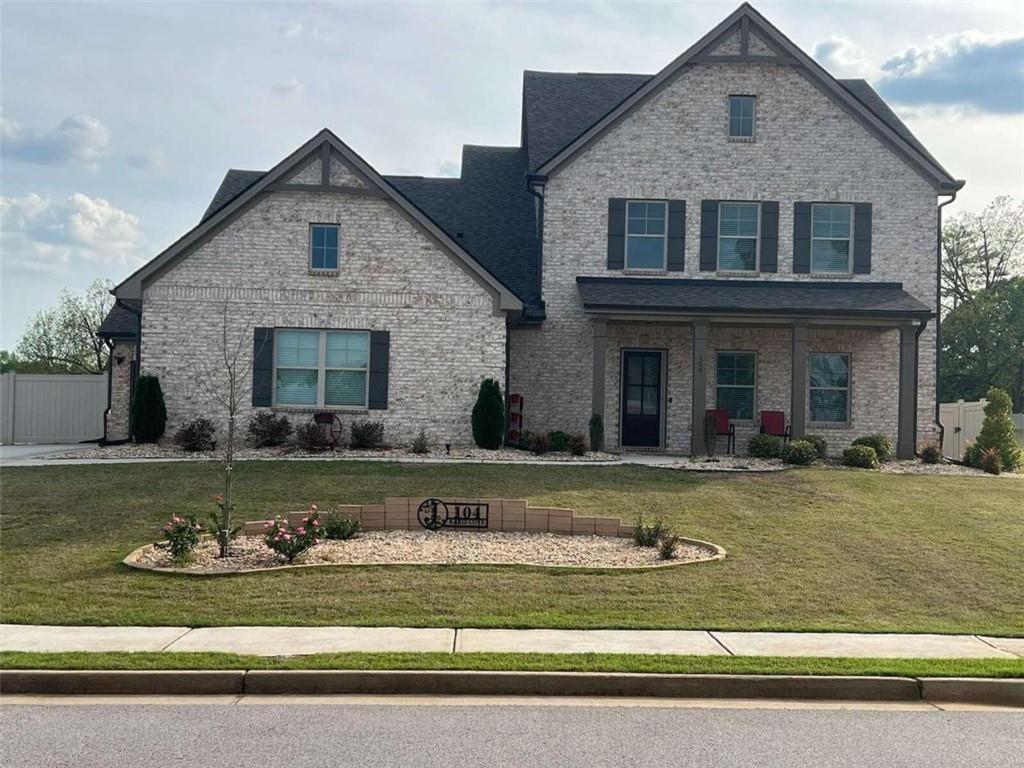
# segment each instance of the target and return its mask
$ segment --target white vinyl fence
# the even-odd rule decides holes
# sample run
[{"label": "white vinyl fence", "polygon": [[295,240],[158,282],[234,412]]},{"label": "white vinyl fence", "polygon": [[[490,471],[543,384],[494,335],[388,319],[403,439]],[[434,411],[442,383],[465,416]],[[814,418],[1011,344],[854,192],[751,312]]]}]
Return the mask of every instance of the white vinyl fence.
[{"label": "white vinyl fence", "polygon": [[939,419],[944,428],[942,449],[945,456],[958,460],[962,459],[966,444],[975,440],[981,428],[984,417],[985,398],[978,401],[968,402],[961,400],[954,403],[942,403],[939,407]]},{"label": "white vinyl fence", "polygon": [[107,403],[107,375],[47,375],[7,373],[0,375],[0,443],[70,443],[100,439],[103,435],[103,418]]}]

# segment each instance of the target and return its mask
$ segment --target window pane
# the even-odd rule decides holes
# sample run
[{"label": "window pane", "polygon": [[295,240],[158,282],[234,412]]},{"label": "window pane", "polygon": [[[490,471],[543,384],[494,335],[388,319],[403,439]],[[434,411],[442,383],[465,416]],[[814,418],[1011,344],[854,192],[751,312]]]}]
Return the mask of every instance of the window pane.
[{"label": "window pane", "polygon": [[325,374],[325,404],[335,406],[364,406],[366,402],[366,381],[367,373],[363,371],[343,371],[327,370]]},{"label": "window pane", "polygon": [[338,242],[338,227],[325,228],[325,245],[331,249],[336,249]]},{"label": "window pane", "polygon": [[276,376],[275,403],[282,405],[317,405],[317,392],[318,372],[314,370],[277,369]]},{"label": "window pane", "polygon": [[753,408],[754,392],[753,387],[718,386],[716,394],[716,408],[728,410],[730,419],[745,420],[753,420]]},{"label": "window pane", "polygon": [[759,205],[755,203],[720,203],[720,220],[719,235],[724,236],[748,236],[752,237],[757,235]]},{"label": "window pane", "polygon": [[660,386],[659,376],[660,370],[660,362],[657,358],[649,357],[644,357],[644,385],[651,386]]},{"label": "window pane", "polygon": [[814,237],[825,237],[850,238],[851,216],[851,205],[831,205],[817,204],[812,207],[812,229]]},{"label": "window pane", "polygon": [[847,422],[847,389],[811,389],[810,394],[810,403],[811,421],[818,422]]},{"label": "window pane", "polygon": [[328,332],[326,342],[326,354],[325,367],[330,368],[364,368],[368,367],[369,343],[368,334],[361,332]]},{"label": "window pane", "polygon": [[276,335],[277,365],[286,367],[291,366],[317,368],[319,360],[319,331],[311,331],[277,330]]},{"label": "window pane", "polygon": [[652,202],[646,204],[647,218],[650,219],[664,221],[665,217],[665,204],[661,202]]},{"label": "window pane", "polygon": [[649,218],[647,221],[647,234],[654,235],[665,235],[665,222],[664,218]]},{"label": "window pane", "polygon": [[325,243],[324,239],[325,235],[325,230],[321,227],[312,227],[312,244],[314,248],[319,247],[323,247]]},{"label": "window pane", "polygon": [[642,383],[642,375],[643,359],[637,356],[629,356],[627,362],[627,385],[638,385]]},{"label": "window pane", "polygon": [[626,395],[627,399],[626,409],[628,414],[640,414],[642,411],[642,395],[643,387],[637,386],[628,386]]},{"label": "window pane", "polygon": [[658,413],[659,389],[656,387],[644,386],[642,392],[642,412],[646,415],[655,415]]},{"label": "window pane", "polygon": [[749,137],[753,136],[754,123],[755,101],[754,97],[738,97],[734,96],[730,98],[729,111],[729,130],[730,136]]},{"label": "window pane", "polygon": [[848,359],[845,355],[833,354],[812,354],[809,361],[810,377],[810,387],[849,387],[849,374]]},{"label": "window pane", "polygon": [[641,237],[633,236],[627,237],[626,250],[626,267],[638,269],[664,269],[665,241],[663,237]]},{"label": "window pane", "polygon": [[734,270],[753,271],[756,267],[756,238],[737,238],[721,237],[719,241],[719,269],[726,270]]},{"label": "window pane", "polygon": [[812,243],[812,272],[835,272],[846,273],[850,271],[849,260],[849,240],[814,239]]}]

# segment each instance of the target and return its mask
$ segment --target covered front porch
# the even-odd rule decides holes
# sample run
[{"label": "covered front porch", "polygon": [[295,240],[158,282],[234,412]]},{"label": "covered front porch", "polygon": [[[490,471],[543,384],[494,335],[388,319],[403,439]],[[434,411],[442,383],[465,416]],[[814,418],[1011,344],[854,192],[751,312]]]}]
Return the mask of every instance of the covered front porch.
[{"label": "covered front porch", "polygon": [[[737,452],[745,453],[750,436],[760,431],[762,411],[780,411],[792,437],[813,433],[824,435],[831,453],[838,453],[859,435],[879,432],[891,438],[901,459],[913,457],[918,443],[918,340],[932,314],[928,308],[904,292],[898,283],[824,283],[769,281],[677,280],[654,278],[579,278],[577,283],[593,329],[592,409],[605,423],[605,442],[608,449],[696,454],[705,452],[704,417],[709,409],[726,410]],[[728,437],[716,438],[716,451],[727,451]]]}]

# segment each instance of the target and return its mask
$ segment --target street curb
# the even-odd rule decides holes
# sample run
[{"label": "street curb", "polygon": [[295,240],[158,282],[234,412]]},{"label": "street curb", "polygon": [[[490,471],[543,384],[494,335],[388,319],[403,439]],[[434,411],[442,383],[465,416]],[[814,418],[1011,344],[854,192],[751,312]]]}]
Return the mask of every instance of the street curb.
[{"label": "street curb", "polygon": [[0,694],[55,694],[164,695],[215,694],[243,694],[246,674],[245,670],[221,671],[173,671],[169,670],[125,671],[8,670],[0,672]]},{"label": "street curb", "polygon": [[950,702],[995,704],[1024,707],[1024,679],[949,678],[920,678],[923,699],[941,702]]}]

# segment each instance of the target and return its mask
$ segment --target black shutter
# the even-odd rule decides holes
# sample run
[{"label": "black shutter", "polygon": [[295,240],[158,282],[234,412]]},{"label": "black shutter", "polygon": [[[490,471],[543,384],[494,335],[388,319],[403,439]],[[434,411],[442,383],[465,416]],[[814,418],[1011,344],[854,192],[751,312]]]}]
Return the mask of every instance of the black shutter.
[{"label": "black shutter", "polygon": [[761,202],[760,266],[760,272],[772,273],[777,272],[778,240],[779,203],[772,201]]},{"label": "black shutter", "polygon": [[272,389],[274,338],[274,328],[255,327],[253,335],[252,401],[253,407],[270,407],[272,403]]},{"label": "black shutter", "polygon": [[625,253],[626,207],[625,199],[614,198],[608,200],[608,233],[607,256],[607,269],[624,269]]},{"label": "black shutter", "polygon": [[793,273],[809,273],[811,269],[811,203],[797,202],[794,206],[793,247]]},{"label": "black shutter", "polygon": [[855,203],[854,208],[854,239],[853,272],[857,274],[869,274],[871,270],[872,207],[871,203]]},{"label": "black shutter", "polygon": [[717,267],[717,244],[719,200],[703,200],[701,204],[700,245],[700,271],[715,271]]},{"label": "black shutter", "polygon": [[686,216],[685,201],[679,200],[670,200],[668,204],[668,246],[667,267],[668,271],[683,271],[685,262],[685,222]]},{"label": "black shutter", "polygon": [[378,410],[387,409],[388,403],[389,355],[389,331],[370,331],[369,387],[368,408]]}]

